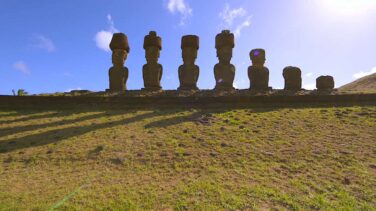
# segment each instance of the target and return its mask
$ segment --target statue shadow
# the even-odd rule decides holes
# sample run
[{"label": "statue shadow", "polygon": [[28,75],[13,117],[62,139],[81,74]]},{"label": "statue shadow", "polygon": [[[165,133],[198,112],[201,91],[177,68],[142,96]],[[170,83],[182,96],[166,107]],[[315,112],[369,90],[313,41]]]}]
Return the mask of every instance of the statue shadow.
[{"label": "statue shadow", "polygon": [[[77,136],[83,135],[92,131],[103,129],[136,122],[162,115],[170,114],[179,111],[177,110],[173,110],[169,111],[167,110],[162,112],[158,110],[118,120],[84,126],[73,126],[61,129],[56,129],[36,134],[29,135],[21,137],[6,139],[0,140],[0,153],[5,153],[27,148],[40,146],[57,143],[64,140]],[[36,130],[49,127],[67,124],[78,123],[80,122],[103,117],[108,117],[134,112],[134,110],[123,111],[119,110],[119,111],[108,113],[104,112],[104,113],[90,115],[79,118],[72,120],[64,120],[57,122],[35,125],[25,126],[17,128],[12,132],[12,130],[4,130],[0,132],[0,137],[4,137],[3,134],[9,134],[17,132],[22,132]]]},{"label": "statue shadow", "polygon": [[[144,126],[146,129],[153,128],[162,128],[167,127],[185,122],[200,122],[204,124],[208,124],[205,122],[210,119],[213,115],[239,109],[240,108],[227,107],[229,108],[222,108],[200,109],[197,111],[187,116],[177,116],[160,120],[149,123]],[[278,109],[279,108],[273,108],[269,107],[271,108],[242,108],[244,109],[254,113],[261,113],[274,111]]]}]

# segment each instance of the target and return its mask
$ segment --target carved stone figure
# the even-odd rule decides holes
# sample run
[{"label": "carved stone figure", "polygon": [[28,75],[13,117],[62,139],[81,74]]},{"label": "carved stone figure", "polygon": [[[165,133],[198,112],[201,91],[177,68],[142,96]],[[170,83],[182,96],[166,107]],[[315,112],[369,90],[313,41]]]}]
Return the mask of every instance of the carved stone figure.
[{"label": "carved stone figure", "polygon": [[197,82],[199,75],[199,68],[196,64],[195,66],[195,61],[197,57],[199,46],[199,37],[194,35],[188,35],[182,37],[181,46],[182,52],[182,56],[184,64],[180,66],[178,72],[179,74],[180,86],[177,90],[198,90],[197,83]]},{"label": "carved stone figure", "polygon": [[331,91],[333,90],[335,86],[334,79],[332,76],[321,76],[316,79],[316,87],[318,90],[319,91]]},{"label": "carved stone figure", "polygon": [[112,51],[112,61],[113,65],[114,66],[109,69],[109,91],[112,92],[120,92],[126,90],[126,84],[128,77],[128,68],[124,67],[125,61],[127,58],[130,49],[127,37],[125,34],[121,33],[114,33],[113,36],[109,46]]},{"label": "carved stone figure", "polygon": [[215,90],[234,90],[233,83],[235,75],[235,66],[230,63],[232,56],[232,49],[234,48],[235,44],[234,38],[234,34],[228,30],[224,30],[219,34],[217,34],[215,42],[215,46],[217,50],[217,56],[219,60],[219,63],[215,65],[214,69],[214,73],[216,82]]},{"label": "carved stone figure", "polygon": [[285,80],[285,85],[284,89],[287,90],[296,91],[301,90],[302,84],[301,72],[300,68],[296,67],[288,66],[289,67],[285,67],[283,71],[283,76]]},{"label": "carved stone figure", "polygon": [[147,62],[143,67],[143,73],[144,87],[146,87],[142,90],[151,90],[149,91],[161,90],[162,86],[161,88],[160,82],[162,77],[163,69],[162,65],[158,63],[158,60],[160,55],[160,51],[162,48],[162,41],[155,31],[151,31],[148,33],[150,34],[145,36],[144,40],[144,44],[143,46],[145,50],[145,55]]},{"label": "carved stone figure", "polygon": [[250,53],[250,58],[252,62],[252,66],[249,66],[248,71],[248,75],[250,82],[250,89],[257,90],[265,90],[269,89],[269,70],[268,68],[264,66],[266,60],[265,55],[265,50],[263,49],[253,49]]}]

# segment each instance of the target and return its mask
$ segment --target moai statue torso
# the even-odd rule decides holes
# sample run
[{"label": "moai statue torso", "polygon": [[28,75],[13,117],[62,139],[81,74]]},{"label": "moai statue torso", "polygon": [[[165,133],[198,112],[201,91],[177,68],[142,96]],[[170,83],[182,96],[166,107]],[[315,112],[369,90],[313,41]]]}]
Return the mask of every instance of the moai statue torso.
[{"label": "moai statue torso", "polygon": [[162,48],[162,42],[160,37],[153,31],[151,31],[144,39],[144,43],[145,55],[147,62],[148,63],[143,66],[143,71],[144,87],[146,87],[142,90],[159,90],[162,88],[160,84],[161,79],[162,77],[163,69],[162,65],[158,63],[158,60],[160,55],[160,51]]},{"label": "moai statue torso", "polygon": [[288,66],[289,67],[285,67],[283,71],[283,76],[285,81],[285,85],[284,89],[287,90],[293,91],[297,91],[301,90],[302,84],[301,72],[300,68],[296,67]]},{"label": "moai statue torso", "polygon": [[333,91],[334,87],[335,87],[334,78],[331,76],[321,76],[316,79],[316,87],[318,90],[319,91]]},{"label": "moai statue torso", "polygon": [[214,70],[216,85],[215,90],[234,90],[233,83],[235,75],[235,66],[230,63],[232,56],[232,50],[234,47],[234,34],[230,33],[231,32],[227,30],[225,30],[216,36],[216,42],[217,56],[219,60],[219,63],[215,65]]},{"label": "moai statue torso", "polygon": [[110,47],[112,51],[112,61],[113,65],[114,66],[109,69],[109,91],[112,92],[120,92],[126,90],[126,84],[128,77],[128,68],[124,67],[125,61],[130,50],[127,37],[125,34],[121,33],[115,33],[112,38],[110,45]]},{"label": "moai statue torso", "polygon": [[250,89],[257,90],[267,90],[269,87],[269,70],[268,68],[264,66],[265,62],[265,50],[261,49],[255,49],[250,52],[250,57],[252,62],[252,66],[249,66],[248,71],[248,75],[250,82]]},{"label": "moai statue torso", "polygon": [[182,37],[181,47],[182,49],[182,55],[184,64],[180,66],[178,72],[179,76],[180,86],[177,90],[197,90],[197,82],[199,74],[199,67],[195,64],[195,60],[196,60],[199,47],[199,37],[194,35],[188,35]]}]

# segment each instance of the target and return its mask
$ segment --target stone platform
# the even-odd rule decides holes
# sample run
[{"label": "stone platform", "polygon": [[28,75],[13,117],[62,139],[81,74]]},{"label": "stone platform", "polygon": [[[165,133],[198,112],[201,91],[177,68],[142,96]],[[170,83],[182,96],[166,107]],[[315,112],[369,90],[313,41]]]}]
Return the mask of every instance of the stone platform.
[{"label": "stone platform", "polygon": [[29,96],[0,96],[0,108],[49,107],[72,107],[80,105],[92,107],[105,106],[112,106],[128,108],[161,108],[166,107],[170,108],[177,107],[220,107],[224,106],[239,107],[270,106],[277,107],[300,106],[329,105],[337,106],[346,105],[358,105],[369,104],[376,105],[376,93],[353,93],[308,91],[304,90],[296,92],[290,92],[282,90],[272,90],[264,92],[259,92],[247,90],[237,90],[225,92],[223,91],[204,90],[196,91],[184,91],[168,90],[151,92],[135,90],[118,93],[81,91],[67,93],[45,94]]}]

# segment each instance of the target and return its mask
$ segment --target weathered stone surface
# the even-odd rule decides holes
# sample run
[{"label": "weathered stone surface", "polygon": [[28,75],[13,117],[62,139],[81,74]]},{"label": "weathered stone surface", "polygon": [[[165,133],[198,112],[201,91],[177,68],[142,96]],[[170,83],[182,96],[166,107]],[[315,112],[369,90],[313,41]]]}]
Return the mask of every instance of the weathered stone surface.
[{"label": "weathered stone surface", "polygon": [[318,90],[319,91],[332,91],[334,89],[335,85],[334,78],[331,76],[321,76],[316,79],[316,87]]},{"label": "weathered stone surface", "polygon": [[266,60],[265,55],[265,50],[263,49],[253,49],[250,53],[250,58],[252,62],[252,66],[249,66],[248,71],[248,75],[250,82],[250,89],[257,90],[268,90],[269,88],[269,70],[268,68],[264,66]]},{"label": "weathered stone surface", "polygon": [[126,84],[128,77],[128,68],[124,66],[126,60],[130,49],[127,37],[125,34],[121,33],[115,33],[113,36],[111,41],[109,45],[112,51],[112,61],[113,65],[114,66],[109,69],[109,91],[112,92],[120,92],[126,90]]},{"label": "weathered stone surface", "polygon": [[177,90],[197,90],[197,82],[199,75],[199,67],[195,64],[195,60],[196,60],[199,47],[199,37],[194,35],[188,35],[182,37],[181,47],[182,49],[182,56],[184,64],[180,66],[178,72],[179,74],[180,86]]},{"label": "weathered stone surface", "polygon": [[111,41],[109,46],[111,50],[119,49],[126,50],[129,54],[130,50],[130,49],[127,36],[125,34],[121,33],[114,33]]},{"label": "weathered stone surface", "polygon": [[232,50],[234,47],[234,34],[228,30],[224,30],[216,36],[216,41],[215,45],[217,50],[217,56],[219,60],[219,63],[215,65],[214,69],[214,73],[216,82],[215,90],[234,90],[233,83],[235,75],[235,66],[230,63],[232,56]]},{"label": "weathered stone surface", "polygon": [[144,43],[145,55],[147,62],[143,67],[143,73],[144,87],[146,87],[142,90],[148,90],[152,91],[157,90],[161,90],[162,86],[161,88],[160,82],[162,77],[163,71],[163,67],[162,65],[158,63],[158,60],[160,55],[160,51],[162,48],[162,42],[161,37],[157,36],[157,32],[151,31],[148,36],[147,34],[144,39]]},{"label": "weathered stone surface", "polygon": [[301,90],[302,86],[302,81],[301,72],[300,68],[296,67],[288,66],[289,67],[285,67],[283,71],[283,76],[285,81],[285,85],[284,89],[287,90],[296,91]]}]

